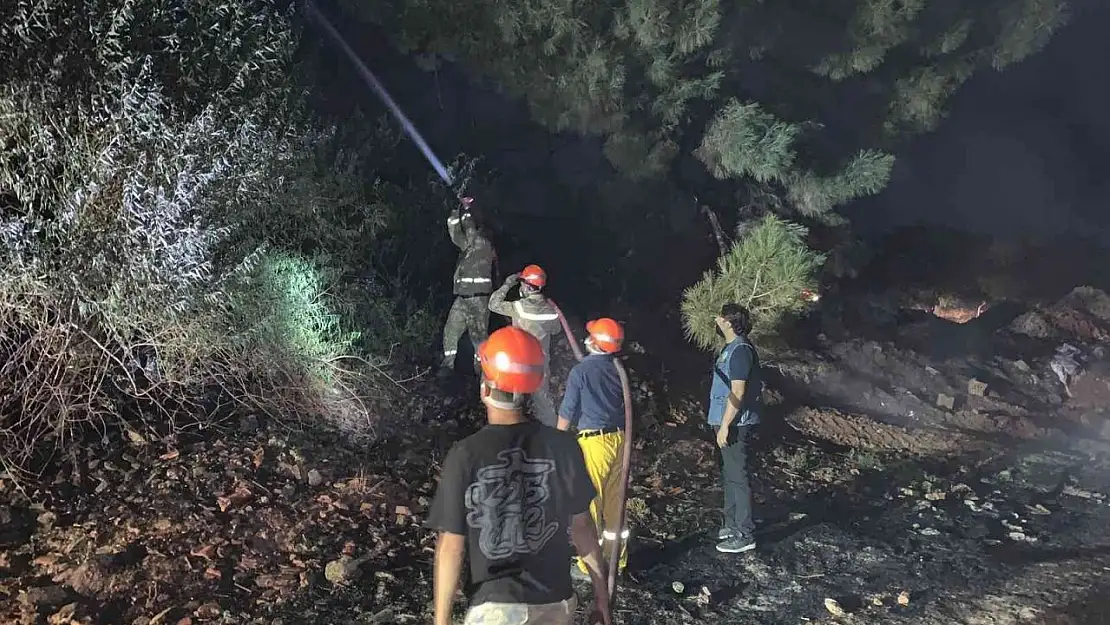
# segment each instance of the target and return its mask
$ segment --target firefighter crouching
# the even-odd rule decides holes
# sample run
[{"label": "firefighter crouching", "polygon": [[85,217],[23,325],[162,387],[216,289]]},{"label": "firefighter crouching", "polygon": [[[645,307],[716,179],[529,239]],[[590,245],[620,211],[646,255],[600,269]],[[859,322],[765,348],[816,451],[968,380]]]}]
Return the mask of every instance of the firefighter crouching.
[{"label": "firefighter crouching", "polygon": [[[538,421],[553,428],[556,424],[557,416],[549,385],[550,363],[550,336],[562,331],[558,312],[542,293],[547,277],[543,269],[536,265],[528,265],[521,273],[509,275],[504,284],[489,297],[488,310],[511,318],[513,326],[525,330],[540,341],[544,355],[544,376],[540,385],[531,396],[532,411]],[[520,298],[511,302],[506,301],[509,290],[518,283],[520,287]]]},{"label": "firefighter crouching", "polygon": [[[583,341],[589,354],[572,369],[568,377],[565,394],[559,410],[558,429],[566,430],[573,426],[577,427],[577,439],[583,453],[588,473],[597,493],[590,506],[591,514],[603,543],[602,553],[611,554],[613,540],[622,540],[618,571],[623,571],[627,563],[627,531],[620,527],[621,505],[620,497],[621,479],[621,462],[625,440],[625,410],[622,384],[614,360],[623,345],[624,331],[619,323],[609,318],[602,318],[587,323],[588,337]],[[578,560],[572,570],[572,576],[581,580],[589,578],[585,564]]]},{"label": "firefighter crouching", "polygon": [[[457,207],[448,215],[447,225],[451,240],[461,252],[454,274],[453,285],[454,301],[447,318],[443,333],[443,358],[439,376],[446,377],[453,373],[459,341],[464,333],[468,334],[476,354],[478,345],[487,338],[489,318],[489,295],[492,290],[493,273],[496,256],[493,248],[469,209],[471,200],[464,197],[461,210]],[[477,359],[474,365],[477,371]]]}]

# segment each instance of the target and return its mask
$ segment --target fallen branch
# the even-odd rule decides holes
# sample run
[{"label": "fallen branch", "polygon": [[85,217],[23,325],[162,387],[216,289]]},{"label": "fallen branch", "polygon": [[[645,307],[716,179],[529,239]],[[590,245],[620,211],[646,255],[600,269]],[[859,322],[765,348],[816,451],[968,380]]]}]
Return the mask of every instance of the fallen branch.
[{"label": "fallen branch", "polygon": [[720,255],[723,256],[727,253],[727,246],[725,237],[717,216],[707,205],[701,205],[700,210],[708,219],[712,228],[715,239],[718,246]]}]

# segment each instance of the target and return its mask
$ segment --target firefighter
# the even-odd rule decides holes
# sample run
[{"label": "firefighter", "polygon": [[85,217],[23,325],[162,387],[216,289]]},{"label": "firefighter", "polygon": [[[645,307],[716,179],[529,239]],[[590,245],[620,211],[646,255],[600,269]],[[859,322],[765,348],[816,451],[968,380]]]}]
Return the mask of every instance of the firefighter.
[{"label": "firefighter", "polygon": [[483,234],[470,209],[471,198],[463,198],[461,209],[457,207],[448,215],[447,226],[451,241],[462,251],[455,269],[453,284],[454,301],[447,318],[443,333],[443,356],[440,375],[446,377],[453,373],[459,341],[464,333],[469,334],[469,339],[475,349],[475,367],[477,372],[477,346],[487,338],[489,318],[489,295],[492,290],[493,273],[496,256],[493,248],[487,237]]},{"label": "firefighter", "polygon": [[[618,569],[622,572],[627,563],[627,531],[619,527],[621,510],[620,492],[621,484],[621,462],[625,440],[625,409],[622,383],[614,360],[621,349],[624,338],[624,328],[612,318],[601,318],[586,324],[588,335],[584,342],[588,355],[572,369],[568,377],[565,394],[559,410],[558,429],[566,430],[573,426],[577,427],[577,439],[583,453],[589,475],[597,493],[590,506],[590,512],[603,542],[603,554],[611,553],[614,540],[622,540]],[[588,579],[588,569],[580,559],[571,574],[578,579]]]},{"label": "firefighter", "polygon": [[[548,378],[550,371],[550,336],[561,331],[558,311],[547,299],[542,292],[546,284],[546,273],[538,265],[528,265],[522,272],[510,275],[502,286],[490,296],[488,307],[491,311],[511,318],[513,326],[526,330],[540,341],[544,354],[544,376],[541,385],[531,396],[532,411],[536,419],[546,425],[554,427],[557,421],[556,409],[551,397]],[[520,298],[511,302],[505,301],[510,289],[519,284]]]},{"label": "firefighter", "polygon": [[545,358],[539,340],[520,328],[497,329],[478,349],[482,374],[480,396],[486,410],[488,426],[454,444],[447,456],[426,525],[438,533],[434,561],[434,624],[451,625],[456,592],[467,571],[464,592],[469,602],[465,625],[526,623],[538,625],[570,625],[575,621],[576,593],[565,565],[574,550],[586,563],[593,583],[595,610],[591,623],[611,624],[605,568],[589,507],[595,494],[580,448],[568,433],[545,427],[523,416],[524,397],[540,386]]}]

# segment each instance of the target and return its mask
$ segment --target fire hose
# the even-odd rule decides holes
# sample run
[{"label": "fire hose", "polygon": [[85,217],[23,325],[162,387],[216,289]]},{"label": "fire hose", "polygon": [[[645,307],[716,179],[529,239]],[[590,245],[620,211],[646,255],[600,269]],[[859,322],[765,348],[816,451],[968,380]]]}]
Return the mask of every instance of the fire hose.
[{"label": "fire hose", "polygon": [[[448,169],[437,156],[375,75],[369,69],[339,31],[314,3],[310,2],[306,5],[310,15],[323,27],[324,31],[352,61],[360,76],[384,103],[442,180],[450,187],[455,188],[457,183]],[[621,468],[620,507],[620,519],[619,528],[623,528],[625,523],[627,486],[629,477],[632,437],[632,418],[631,395],[627,372],[619,361],[614,359],[623,388],[625,411],[625,441]],[[609,560],[608,585],[611,604],[615,595],[617,571],[621,544],[627,536],[623,529],[618,532]],[[564,331],[577,359],[582,360],[584,356],[561,310],[552,302]],[[462,197],[461,189],[456,189],[461,202],[468,209],[473,199]]]},{"label": "fire hose", "polygon": [[[618,492],[619,504],[619,512],[617,537],[613,542],[608,558],[607,585],[611,607],[615,603],[616,583],[622,544],[627,542],[629,534],[625,529],[626,519],[627,490],[630,477],[630,468],[633,437],[633,414],[630,382],[625,368],[619,359],[614,358],[613,362],[617,370],[622,386],[625,422],[620,484]],[[549,298],[549,302],[555,310],[567,339],[577,360],[581,361],[584,356],[571,328],[561,310],[555,302]]]}]

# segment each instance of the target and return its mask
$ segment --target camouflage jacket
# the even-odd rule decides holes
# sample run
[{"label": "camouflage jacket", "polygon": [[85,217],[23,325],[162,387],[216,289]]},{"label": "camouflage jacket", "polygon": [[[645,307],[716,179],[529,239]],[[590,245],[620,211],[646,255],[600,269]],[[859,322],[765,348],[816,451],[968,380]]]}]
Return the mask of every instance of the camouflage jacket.
[{"label": "camouflage jacket", "polygon": [[448,232],[453,243],[462,251],[457,263],[453,279],[453,293],[460,296],[488,295],[493,289],[493,275],[496,255],[490,242],[483,235],[475,234],[468,238],[463,230],[461,222],[464,217],[460,217],[455,211],[448,218]]},{"label": "camouflage jacket", "polygon": [[491,311],[511,318],[513,326],[523,329],[539,339],[543,347],[545,355],[549,355],[550,336],[561,332],[561,326],[555,307],[541,294],[535,294],[518,299],[511,302],[505,301],[508,292],[517,282],[508,279],[501,287],[490,296],[489,307]]}]

